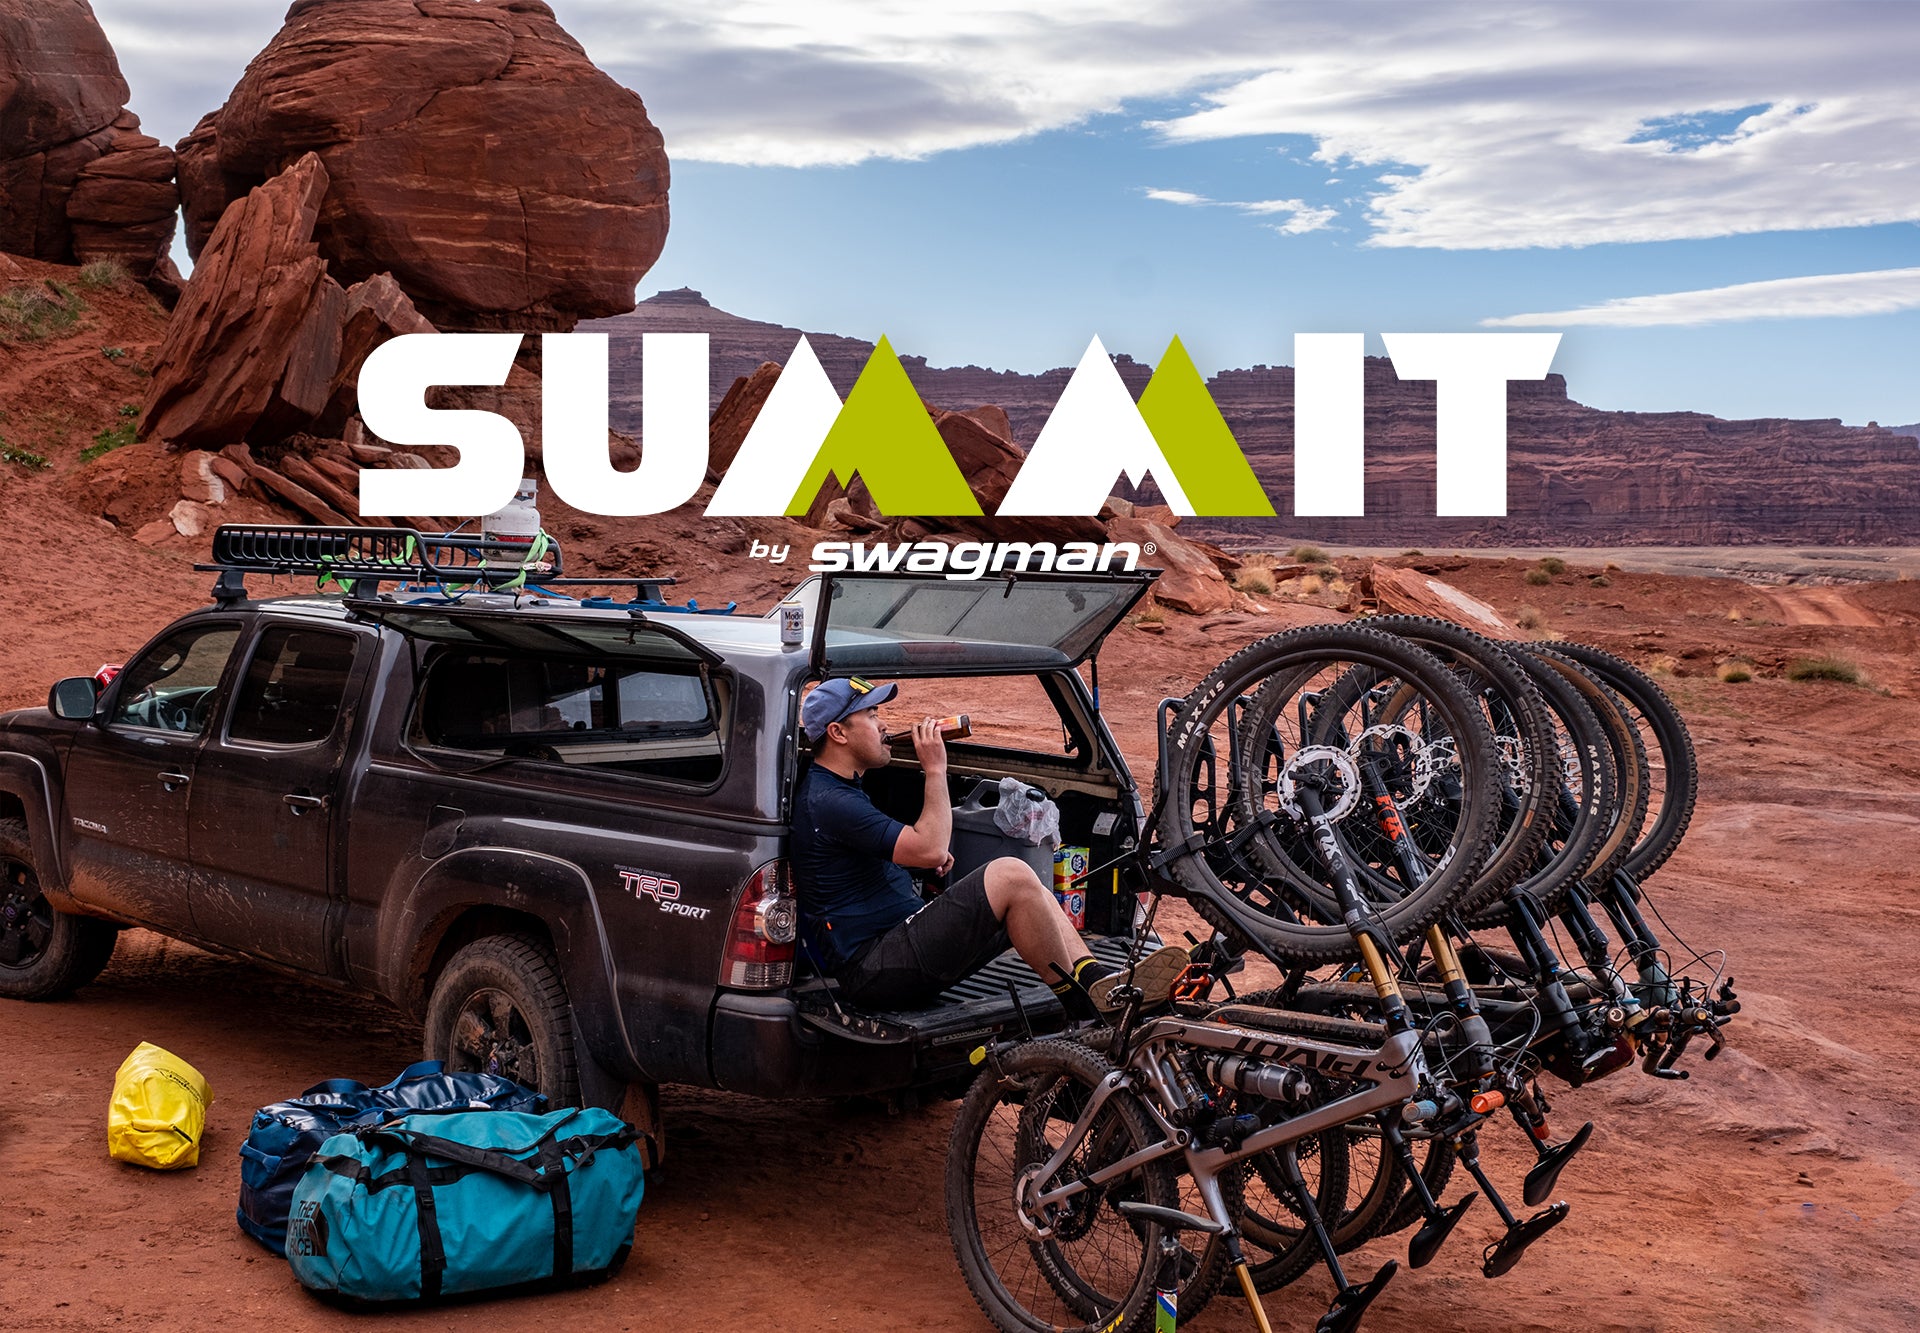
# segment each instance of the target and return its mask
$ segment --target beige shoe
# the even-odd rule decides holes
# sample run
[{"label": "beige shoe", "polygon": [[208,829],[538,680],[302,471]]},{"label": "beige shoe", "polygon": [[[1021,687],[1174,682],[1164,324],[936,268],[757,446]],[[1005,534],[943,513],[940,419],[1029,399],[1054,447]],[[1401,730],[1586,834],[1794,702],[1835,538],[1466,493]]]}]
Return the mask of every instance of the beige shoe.
[{"label": "beige shoe", "polygon": [[1191,962],[1188,949],[1171,944],[1141,959],[1130,976],[1124,969],[1094,980],[1087,989],[1094,1006],[1103,1014],[1116,1014],[1124,1008],[1124,1003],[1113,998],[1114,992],[1132,984],[1142,992],[1141,1011],[1146,1012],[1166,1005],[1175,982]]}]

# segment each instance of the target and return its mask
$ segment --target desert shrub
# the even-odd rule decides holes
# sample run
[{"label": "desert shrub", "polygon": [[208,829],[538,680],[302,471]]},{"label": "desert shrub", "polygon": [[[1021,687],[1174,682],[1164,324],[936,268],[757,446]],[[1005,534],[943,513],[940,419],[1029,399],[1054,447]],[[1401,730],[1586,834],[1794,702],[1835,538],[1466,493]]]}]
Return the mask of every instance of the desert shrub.
[{"label": "desert shrub", "polygon": [[106,346],[101,348],[102,355],[111,362],[117,363],[127,358],[129,354],[126,348],[114,346]]},{"label": "desert shrub", "polygon": [[1589,581],[1590,586],[1596,588],[1606,588],[1611,586],[1611,580],[1604,574],[1599,574],[1590,576]]},{"label": "desert shrub", "polygon": [[1534,568],[1526,571],[1522,580],[1529,586],[1544,586],[1552,583],[1551,575],[1542,569]]},{"label": "desert shrub", "polygon": [[1785,673],[1788,679],[1794,681],[1832,681],[1853,685],[1864,684],[1864,674],[1856,663],[1840,656],[1828,654],[1812,657],[1795,658],[1787,665]]},{"label": "desert shrub", "polygon": [[1722,664],[1717,673],[1718,679],[1725,683],[1744,683],[1753,680],[1751,664],[1735,659]]},{"label": "desert shrub", "polygon": [[1329,558],[1326,552],[1317,546],[1309,545],[1300,545],[1291,549],[1290,556],[1294,563],[1313,565],[1325,563]]},{"label": "desert shrub", "polygon": [[135,427],[133,419],[139,413],[137,408],[127,405],[120,410],[121,424],[101,430],[95,434],[93,444],[82,450],[80,457],[81,463],[89,463],[109,452],[135,442]]},{"label": "desert shrub", "polygon": [[1564,560],[1556,556],[1546,556],[1539,561],[1539,568],[1550,576],[1557,576],[1564,573],[1567,567]]},{"label": "desert shrub", "polygon": [[1418,557],[1424,555],[1423,551],[1416,549],[1408,549],[1401,553],[1401,557]]},{"label": "desert shrub", "polygon": [[85,310],[85,301],[76,293],[58,282],[43,286],[16,286],[0,293],[0,342],[33,343],[71,328]]},{"label": "desert shrub", "polygon": [[8,445],[0,440],[0,462],[16,464],[34,471],[44,470],[50,465],[48,459],[43,455],[24,449]]},{"label": "desert shrub", "polygon": [[1257,566],[1247,566],[1240,570],[1234,582],[1234,587],[1241,592],[1258,596],[1270,595],[1274,590],[1274,583],[1271,570]]},{"label": "desert shrub", "polygon": [[79,269],[78,281],[81,286],[89,290],[116,289],[129,279],[128,271],[118,259],[108,257],[90,261]]},{"label": "desert shrub", "polygon": [[1324,581],[1318,574],[1310,574],[1300,577],[1298,592],[1300,596],[1316,596],[1323,592],[1326,586]]},{"label": "desert shrub", "polygon": [[1520,628],[1531,631],[1537,631],[1545,628],[1546,620],[1539,608],[1523,605],[1515,612],[1514,623]]},{"label": "desert shrub", "polygon": [[1155,625],[1165,623],[1165,611],[1157,604],[1152,604],[1147,607],[1135,617],[1135,623]]}]

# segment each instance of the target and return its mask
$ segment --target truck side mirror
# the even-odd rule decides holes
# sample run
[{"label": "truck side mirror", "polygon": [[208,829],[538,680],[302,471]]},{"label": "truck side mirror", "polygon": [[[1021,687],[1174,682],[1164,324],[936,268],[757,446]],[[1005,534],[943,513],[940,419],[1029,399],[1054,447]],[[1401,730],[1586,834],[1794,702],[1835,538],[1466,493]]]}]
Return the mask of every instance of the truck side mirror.
[{"label": "truck side mirror", "polygon": [[72,720],[91,720],[94,714],[100,690],[99,682],[91,676],[76,676],[59,680],[49,689],[48,708],[57,717]]}]

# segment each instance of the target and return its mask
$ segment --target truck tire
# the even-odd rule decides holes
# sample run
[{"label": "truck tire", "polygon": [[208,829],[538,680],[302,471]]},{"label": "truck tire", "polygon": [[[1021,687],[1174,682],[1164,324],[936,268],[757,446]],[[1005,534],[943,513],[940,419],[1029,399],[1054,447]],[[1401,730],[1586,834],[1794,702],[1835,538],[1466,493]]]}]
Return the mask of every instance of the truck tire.
[{"label": "truck tire", "polygon": [[56,911],[40,890],[27,826],[18,819],[0,819],[0,997],[27,1000],[62,998],[97,977],[110,961],[118,936],[117,928],[103,920]]},{"label": "truck tire", "polygon": [[463,947],[451,958],[433,987],[425,1029],[425,1057],[444,1061],[449,1071],[495,1073],[545,1094],[550,1108],[582,1104],[571,1009],[556,959],[544,943],[524,934],[487,936]]}]

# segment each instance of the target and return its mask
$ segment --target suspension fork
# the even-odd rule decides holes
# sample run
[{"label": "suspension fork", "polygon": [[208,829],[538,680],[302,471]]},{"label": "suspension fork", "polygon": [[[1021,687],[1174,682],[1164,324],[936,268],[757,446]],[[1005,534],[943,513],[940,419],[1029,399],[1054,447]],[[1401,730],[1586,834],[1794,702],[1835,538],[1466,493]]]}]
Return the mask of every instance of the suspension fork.
[{"label": "suspension fork", "polygon": [[1639,979],[1636,990],[1642,1003],[1648,1007],[1672,1007],[1676,1000],[1670,975],[1659,960],[1661,945],[1642,917],[1637,906],[1638,885],[1623,872],[1615,872],[1601,896],[1602,905],[1622,937]]},{"label": "suspension fork", "polygon": [[1389,1036],[1412,1030],[1413,1026],[1406,1004],[1386,957],[1395,950],[1392,941],[1374,920],[1351,865],[1334,835],[1317,789],[1308,783],[1300,784],[1297,798],[1314,837],[1315,845],[1329,874],[1347,927],[1355,941],[1378,998]]},{"label": "suspension fork", "polygon": [[1579,1057],[1583,1058],[1592,1051],[1579,1015],[1572,1004],[1561,979],[1563,973],[1557,957],[1543,933],[1543,919],[1536,901],[1524,893],[1510,893],[1507,898],[1509,913],[1508,931],[1534,975],[1537,1000],[1545,1017],[1554,1029],[1564,1031]]},{"label": "suspension fork", "polygon": [[1590,900],[1582,883],[1574,883],[1561,917],[1574,937],[1583,959],[1593,975],[1606,989],[1616,1004],[1624,1011],[1626,1028],[1632,1030],[1645,1021],[1647,1014],[1634,992],[1613,968],[1607,937],[1590,913]]}]

